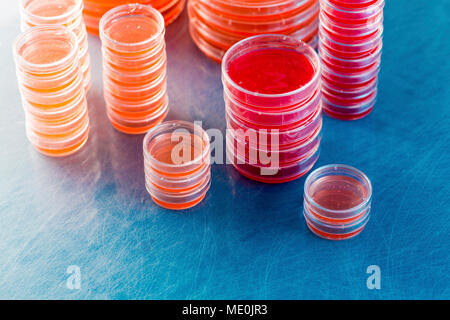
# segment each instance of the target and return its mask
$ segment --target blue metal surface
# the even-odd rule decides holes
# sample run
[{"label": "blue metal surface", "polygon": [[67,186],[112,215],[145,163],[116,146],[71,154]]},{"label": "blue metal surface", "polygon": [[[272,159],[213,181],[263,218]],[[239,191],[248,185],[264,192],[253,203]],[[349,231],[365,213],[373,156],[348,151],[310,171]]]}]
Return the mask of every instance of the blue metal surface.
[{"label": "blue metal surface", "polygon": [[[18,9],[9,2],[2,2],[0,17],[1,46],[0,137],[0,298],[123,299],[265,299],[450,298],[450,208],[450,58],[450,2],[446,0],[424,1],[387,1],[385,12],[385,41],[378,102],[373,113],[362,121],[346,122],[325,118],[322,151],[318,165],[341,163],[352,165],[364,171],[371,179],[374,189],[372,217],[363,233],[350,241],[332,242],[315,237],[307,228],[301,215],[304,178],[282,185],[265,185],[242,178],[230,165],[213,165],[213,184],[206,198],[199,206],[182,213],[176,213],[161,209],[152,202],[145,190],[141,149],[142,136],[128,136],[115,131],[107,121],[102,95],[100,41],[92,36],[89,40],[94,84],[88,96],[92,128],[89,144],[80,154],[64,159],[50,159],[38,154],[26,140],[24,122],[11,51],[11,43],[19,31]],[[187,30],[187,18],[185,14],[167,29],[170,112],[168,119],[202,120],[205,128],[225,128],[219,66],[202,55],[192,43]],[[377,264],[381,270],[381,290],[369,290],[366,285],[366,267]],[[67,268],[71,265],[80,266],[81,290],[69,290]]]}]

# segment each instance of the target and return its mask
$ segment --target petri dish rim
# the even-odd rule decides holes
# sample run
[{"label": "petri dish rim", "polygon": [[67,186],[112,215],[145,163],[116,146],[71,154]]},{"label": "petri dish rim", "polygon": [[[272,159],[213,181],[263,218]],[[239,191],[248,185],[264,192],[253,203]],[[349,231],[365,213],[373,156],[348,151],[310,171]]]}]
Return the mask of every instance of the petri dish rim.
[{"label": "petri dish rim", "polygon": [[368,11],[373,11],[378,10],[376,11],[383,9],[385,5],[385,0],[379,0],[373,4],[366,7],[356,9],[352,8],[348,8],[339,6],[330,2],[327,0],[320,0],[318,1],[322,4],[320,5],[326,6],[334,10],[345,13],[354,14],[363,14],[367,12]]},{"label": "petri dish rim", "polygon": [[[137,47],[144,46],[151,43],[160,37],[165,33],[165,23],[164,18],[160,12],[149,5],[146,5],[134,3],[135,4],[126,4],[115,7],[105,13],[102,17],[99,22],[99,33],[101,37],[110,42],[120,46],[129,47]],[[147,39],[139,42],[131,43],[121,42],[113,39],[108,36],[105,31],[105,25],[109,22],[126,15],[133,15],[140,11],[146,12],[152,18],[156,19],[158,26],[157,32]]]},{"label": "petri dish rim", "polygon": [[[75,34],[67,28],[62,26],[46,25],[42,25],[31,28],[21,33],[16,39],[13,46],[14,52],[14,56],[17,62],[22,69],[25,65],[27,69],[43,71],[50,71],[59,66],[63,66],[72,60],[77,59],[79,52],[78,41]],[[47,33],[51,36],[57,33],[64,33],[69,36],[72,48],[69,54],[62,58],[56,61],[49,63],[42,64],[36,63],[32,63],[28,61],[19,53],[21,48],[29,41],[29,37],[33,38],[33,34],[37,34],[42,33]]]},{"label": "petri dish rim", "polygon": [[[360,210],[366,206],[371,202],[372,198],[372,186],[370,181],[368,177],[360,170],[348,165],[340,164],[330,164],[318,168],[311,172],[306,179],[304,185],[304,196],[307,201],[313,206],[321,210],[326,212],[341,213],[347,213]],[[317,176],[324,172],[329,171],[331,168],[334,172],[338,169],[343,169],[360,176],[364,181],[366,185],[368,192],[368,196],[358,205],[348,209],[338,210],[333,210],[324,207],[315,202],[313,198],[309,195],[309,188],[311,185],[313,180],[317,178]]]},{"label": "petri dish rim", "polygon": [[[149,130],[146,134],[143,141],[143,151],[145,159],[154,163],[161,167],[166,168],[180,168],[189,167],[190,165],[201,164],[205,158],[210,152],[210,139],[208,135],[201,127],[196,124],[181,120],[171,120],[169,121],[163,122]],[[189,161],[181,164],[171,164],[159,161],[151,155],[148,151],[148,146],[150,142],[155,136],[159,134],[157,131],[161,130],[162,131],[172,131],[178,129],[184,129],[182,128],[193,131],[197,130],[201,133],[202,143],[207,142],[200,155]]]},{"label": "petri dish rim", "polygon": [[19,5],[21,13],[33,19],[42,20],[42,21],[51,22],[55,20],[60,20],[67,19],[75,15],[79,12],[81,16],[81,11],[83,8],[83,1],[81,0],[72,0],[75,2],[75,6],[73,8],[66,12],[60,15],[54,16],[42,16],[34,14],[26,10],[28,6],[31,2],[36,1],[40,1],[38,0],[20,0],[20,5]]}]

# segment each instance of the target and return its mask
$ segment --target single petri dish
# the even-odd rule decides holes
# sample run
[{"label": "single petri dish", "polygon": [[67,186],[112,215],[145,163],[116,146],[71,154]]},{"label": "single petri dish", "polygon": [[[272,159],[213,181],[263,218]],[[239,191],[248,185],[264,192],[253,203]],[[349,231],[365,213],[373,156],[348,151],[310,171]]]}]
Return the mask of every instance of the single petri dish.
[{"label": "single petri dish", "polygon": [[371,97],[371,99],[366,100],[356,104],[350,106],[346,105],[338,105],[331,102],[327,100],[327,99],[324,95],[323,99],[323,110],[327,115],[337,119],[344,120],[357,120],[369,115],[372,111],[377,99],[376,95]]},{"label": "single petri dish", "polygon": [[112,50],[124,53],[130,52],[136,54],[150,50],[159,44],[164,36],[165,30],[164,20],[159,11],[148,5],[134,4],[126,4],[114,8],[107,12],[102,18],[100,22],[100,36],[103,44]]},{"label": "single petri dish", "polygon": [[264,107],[284,107],[293,105],[309,98],[317,88],[320,77],[320,63],[317,53],[307,44],[294,38],[283,35],[259,35],[242,40],[231,47],[224,56],[222,66],[222,80],[225,88],[233,98],[249,105]]},{"label": "single petri dish", "polygon": [[33,75],[39,76],[46,75],[50,76],[63,70],[74,64],[78,59],[79,52],[77,40],[74,33],[62,26],[54,26],[46,25],[29,29],[22,33],[17,39],[14,46],[14,55],[18,69]]},{"label": "single petri dish", "polygon": [[315,170],[307,177],[304,187],[304,215],[308,226],[312,232],[321,237],[332,240],[340,240],[352,238],[361,232],[369,219],[372,199],[372,187],[370,181],[365,174],[355,168],[346,165],[336,164],[321,167]]},{"label": "single petri dish", "polygon": [[83,4],[82,0],[21,0],[21,13],[23,18],[26,22],[38,25],[49,24],[57,24],[69,26],[76,21],[79,16],[81,16]]},{"label": "single petri dish", "polygon": [[201,127],[195,124],[183,121],[168,121],[157,126],[148,132],[144,139],[143,146],[146,186],[149,193],[156,204],[169,209],[178,210],[186,209],[195,206],[203,199],[211,184],[210,165],[210,148],[209,137]]}]

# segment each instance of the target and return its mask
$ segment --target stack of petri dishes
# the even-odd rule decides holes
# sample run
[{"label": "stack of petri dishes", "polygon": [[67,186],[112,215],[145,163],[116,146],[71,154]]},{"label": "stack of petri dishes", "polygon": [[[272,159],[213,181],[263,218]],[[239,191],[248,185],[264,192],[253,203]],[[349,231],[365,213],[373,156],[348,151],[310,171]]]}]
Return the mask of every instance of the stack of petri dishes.
[{"label": "stack of petri dishes", "polygon": [[138,4],[126,4],[115,8],[109,11],[103,16],[100,26],[100,36],[102,41],[104,96],[106,103],[108,117],[116,129],[122,132],[130,134],[142,134],[163,121],[168,111],[168,101],[166,81],[166,56],[164,36],[165,32],[164,19],[158,11],[150,6]]},{"label": "stack of petri dishes", "polygon": [[315,48],[317,44],[317,40],[319,5],[318,0],[188,0],[188,12],[190,20],[190,30],[191,36],[196,44],[203,53],[219,63],[226,51],[235,43],[250,36],[266,34],[280,34],[289,35],[297,39],[305,41]]},{"label": "stack of petri dishes", "polygon": [[320,61],[314,49],[304,42],[288,36],[280,35],[260,35],[245,39],[232,46],[223,58],[222,67],[222,76],[227,124],[227,158],[242,175],[257,181],[269,183],[281,183],[293,180],[308,172],[318,159],[322,125],[320,79]]},{"label": "stack of petri dishes", "polygon": [[304,202],[303,215],[310,230],[318,236],[331,240],[342,240],[352,238],[361,232],[366,225],[370,217],[370,213],[372,196],[372,187],[370,181],[364,173],[352,167],[344,165],[335,164],[325,166],[317,169],[309,175],[305,182],[304,193]]},{"label": "stack of petri dishes", "polygon": [[369,114],[375,105],[377,94],[378,74],[380,69],[382,48],[383,22],[383,16],[384,0],[320,0],[321,7],[319,37],[319,52],[322,64],[323,96],[323,107],[325,112],[335,118],[346,120],[352,120],[361,118]]},{"label": "stack of petri dishes", "polygon": [[99,35],[99,23],[102,16],[108,11],[118,6],[133,3],[139,3],[145,5],[150,5],[162,13],[166,25],[168,25],[178,17],[184,8],[186,0],[111,0],[107,1],[101,0],[84,0],[84,9],[83,13],[88,32],[94,35]]},{"label": "stack of petri dishes", "polygon": [[180,210],[192,207],[202,201],[210,187],[211,182],[210,163],[210,144],[208,135],[199,125],[183,121],[168,121],[157,126],[147,133],[144,139],[143,146],[146,187],[155,203],[167,209]]},{"label": "stack of petri dishes", "polygon": [[19,88],[21,92],[23,108],[25,112],[27,136],[37,150],[46,155],[56,157],[68,155],[80,149],[87,142],[89,130],[89,121],[82,73],[80,65],[78,41],[74,33],[65,27],[48,25],[30,28],[19,36],[14,44],[14,52]]},{"label": "stack of petri dishes", "polygon": [[80,52],[80,62],[84,80],[84,86],[86,91],[89,89],[91,81],[90,64],[90,59],[88,51],[88,39],[86,29],[82,15],[83,4],[82,0],[21,0],[21,25],[22,31],[35,26],[48,25],[64,26],[74,32],[78,40],[78,44]]}]

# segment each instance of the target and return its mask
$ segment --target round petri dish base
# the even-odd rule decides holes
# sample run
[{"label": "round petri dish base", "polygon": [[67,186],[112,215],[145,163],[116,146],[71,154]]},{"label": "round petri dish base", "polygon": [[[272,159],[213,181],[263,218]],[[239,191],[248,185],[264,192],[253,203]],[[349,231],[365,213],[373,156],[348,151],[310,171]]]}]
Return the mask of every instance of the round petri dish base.
[{"label": "round petri dish base", "polygon": [[352,232],[345,234],[340,234],[338,235],[324,232],[319,230],[313,226],[308,222],[306,222],[307,225],[310,230],[316,235],[324,239],[329,240],[345,240],[350,239],[356,236],[362,232],[364,228],[364,225],[362,228]]},{"label": "round petri dish base", "polygon": [[201,197],[193,201],[185,203],[181,203],[175,204],[162,201],[152,196],[152,200],[158,205],[164,208],[171,210],[183,210],[188,209],[194,207],[198,204],[205,198],[206,194],[206,191]]},{"label": "round petri dish base", "polygon": [[313,164],[303,172],[300,173],[294,176],[287,178],[269,179],[265,179],[260,176],[251,175],[249,174],[245,171],[240,169],[241,168],[237,165],[233,164],[233,167],[243,176],[251,180],[263,183],[272,184],[281,184],[293,181],[300,178],[310,171],[309,170],[315,165]]},{"label": "round petri dish base", "polygon": [[261,171],[261,167],[244,162],[241,158],[236,159],[234,152],[227,148],[227,156],[228,160],[241,175],[251,180],[263,183],[278,184],[286,183],[297,179],[309,172],[318,160],[320,153],[318,146],[317,149],[307,158],[291,165],[287,167],[280,167],[275,175],[264,175],[257,173]]},{"label": "round petri dish base", "polygon": [[147,126],[139,127],[128,127],[120,124],[116,121],[110,117],[109,118],[113,127],[117,130],[123,133],[127,134],[138,135],[147,133],[148,131],[157,125],[159,125],[164,119],[166,114],[165,114],[160,118],[158,119],[154,122]]},{"label": "round petri dish base", "polygon": [[341,120],[349,120],[347,121],[357,120],[361,119],[369,115],[373,110],[374,105],[373,105],[366,110],[360,113],[350,113],[342,114],[344,113],[335,112],[332,110],[328,108],[326,103],[324,103],[323,106],[323,110],[326,115],[333,118]]}]

